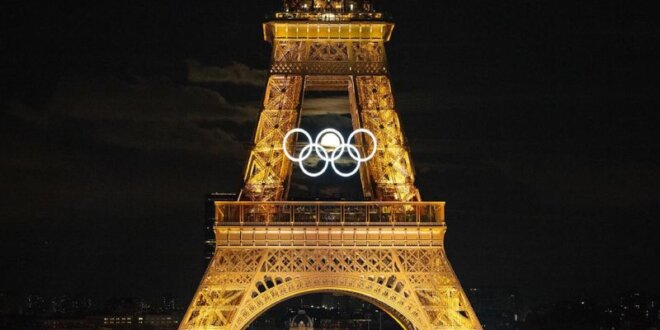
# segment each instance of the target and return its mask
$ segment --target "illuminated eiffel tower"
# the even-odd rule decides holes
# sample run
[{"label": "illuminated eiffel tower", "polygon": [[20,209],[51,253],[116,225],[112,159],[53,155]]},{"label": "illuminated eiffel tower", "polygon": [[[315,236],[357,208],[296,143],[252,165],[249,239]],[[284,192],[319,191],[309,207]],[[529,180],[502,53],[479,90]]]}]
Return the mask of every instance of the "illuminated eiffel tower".
[{"label": "illuminated eiffel tower", "polygon": [[[414,184],[414,172],[401,129],[391,89],[384,45],[390,38],[394,25],[373,9],[372,1],[322,0],[284,0],[284,9],[263,25],[264,39],[273,45],[272,58],[264,100],[238,201],[216,201],[216,250],[181,324],[179,329],[244,329],[261,314],[278,303],[293,297],[315,292],[339,292],[370,302],[385,311],[405,329],[482,329],[446,256],[444,248],[445,223],[443,202],[423,202]],[[364,129],[362,134],[355,134],[353,149],[346,147],[349,153],[365,155],[374,152],[373,158],[357,163],[364,201],[287,201],[287,193],[295,163],[290,156],[297,152],[301,157],[325,147],[317,144],[301,151],[299,146],[306,133],[286,134],[300,125],[303,97],[306,91],[348,91],[353,130]],[[324,156],[331,161],[336,157],[330,150]]]}]

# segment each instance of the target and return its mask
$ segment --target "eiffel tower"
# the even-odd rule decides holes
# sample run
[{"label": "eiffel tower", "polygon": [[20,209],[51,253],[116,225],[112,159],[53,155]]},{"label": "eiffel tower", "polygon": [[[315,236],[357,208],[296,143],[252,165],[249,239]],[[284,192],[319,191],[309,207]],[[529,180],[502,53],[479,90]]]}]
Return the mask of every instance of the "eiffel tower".
[{"label": "eiffel tower", "polygon": [[[373,8],[373,0],[284,0],[284,9],[263,25],[264,38],[273,48],[266,90],[244,177],[244,184],[237,201],[215,201],[216,251],[180,325],[180,329],[245,329],[262,313],[284,300],[309,293],[332,292],[347,294],[371,303],[386,312],[405,329],[482,329],[480,324],[447,258],[444,248],[445,223],[444,202],[422,201],[414,182],[414,171],[399,121],[391,88],[384,44],[390,40],[394,25]],[[297,151],[300,157],[324,146],[299,150],[306,140],[302,133],[286,134],[299,127],[304,104],[304,93],[310,91],[347,91],[353,130],[368,130],[373,136],[355,134],[353,147],[347,147],[349,154],[374,154],[369,160],[357,162],[364,200],[355,201],[292,201],[287,198],[292,172],[304,164],[292,161]],[[335,153],[325,154],[325,160],[334,161]]]}]

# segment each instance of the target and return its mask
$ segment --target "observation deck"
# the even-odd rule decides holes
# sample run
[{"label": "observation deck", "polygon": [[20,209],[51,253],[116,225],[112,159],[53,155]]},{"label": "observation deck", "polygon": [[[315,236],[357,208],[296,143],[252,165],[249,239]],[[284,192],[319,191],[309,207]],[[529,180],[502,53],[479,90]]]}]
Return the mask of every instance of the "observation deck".
[{"label": "observation deck", "polygon": [[283,11],[275,13],[275,18],[280,20],[284,19],[291,20],[337,21],[362,20],[379,20],[383,19],[383,14],[374,10],[373,0],[283,0]]},{"label": "observation deck", "polygon": [[399,224],[412,225],[445,225],[444,218],[444,208],[445,202],[384,202],[366,201],[362,202],[346,201],[215,201],[215,207],[216,225],[239,225],[243,226],[258,225],[315,225],[319,226],[330,225],[395,225]]},{"label": "observation deck", "polygon": [[304,20],[317,21],[334,22],[359,21],[382,20],[384,17],[382,13],[374,12],[361,12],[357,13],[349,12],[342,12],[338,13],[328,12],[279,12],[274,14],[274,17],[279,20]]},{"label": "observation deck", "polygon": [[298,247],[303,246],[343,246],[347,247],[364,246],[398,247],[415,246],[442,246],[445,230],[444,202],[382,202],[366,201],[362,202],[336,201],[277,201],[261,202],[239,201],[216,201],[215,206],[216,223],[215,228],[217,244],[223,246],[247,247],[260,246]]},{"label": "observation deck", "polygon": [[383,44],[390,40],[395,24],[384,19],[383,14],[373,9],[373,1],[367,0],[301,0],[289,1],[285,0],[283,11],[275,13],[273,18],[262,24],[264,40],[273,44],[274,50],[270,74],[301,75],[383,75],[388,74],[386,58]]}]

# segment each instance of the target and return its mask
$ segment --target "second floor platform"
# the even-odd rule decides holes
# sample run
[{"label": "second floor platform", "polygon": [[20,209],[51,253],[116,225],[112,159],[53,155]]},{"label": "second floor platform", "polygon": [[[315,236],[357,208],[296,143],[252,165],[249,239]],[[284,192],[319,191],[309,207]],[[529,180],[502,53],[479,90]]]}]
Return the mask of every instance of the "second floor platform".
[{"label": "second floor platform", "polygon": [[445,226],[444,202],[399,202],[377,201],[234,201],[215,201],[215,212],[216,226],[348,226],[352,225],[363,226]]}]

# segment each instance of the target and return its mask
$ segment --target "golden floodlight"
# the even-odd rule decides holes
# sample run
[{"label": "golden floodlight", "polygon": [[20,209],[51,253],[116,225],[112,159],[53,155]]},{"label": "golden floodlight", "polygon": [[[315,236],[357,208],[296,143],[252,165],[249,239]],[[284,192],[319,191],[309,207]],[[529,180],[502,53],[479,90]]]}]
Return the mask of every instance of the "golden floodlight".
[{"label": "golden floodlight", "polygon": [[[438,330],[482,328],[445,254],[444,237],[446,230],[443,202],[422,201],[416,186],[412,163],[401,129],[391,88],[384,44],[390,39],[394,24],[384,20],[369,0],[284,0],[284,10],[263,25],[264,37],[273,47],[268,82],[238,201],[215,203],[216,251],[180,325],[180,329],[242,330],[269,308],[290,298],[314,292],[339,292],[353,296],[373,304],[387,313],[405,329]],[[304,171],[301,158],[316,149],[330,160],[344,147],[353,156],[370,156],[359,162],[354,173],[359,173],[364,201],[288,201],[287,194],[294,162]],[[313,141],[299,128],[303,94],[307,91],[347,91],[353,128],[356,133],[346,141],[337,130],[327,130]],[[308,140],[315,144],[296,152],[296,144]]]}]

